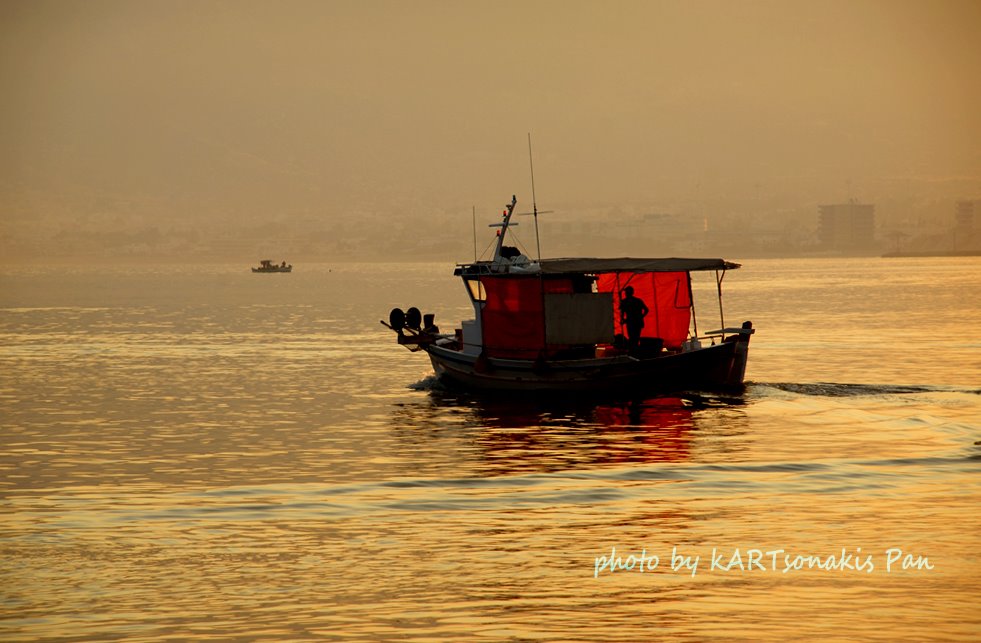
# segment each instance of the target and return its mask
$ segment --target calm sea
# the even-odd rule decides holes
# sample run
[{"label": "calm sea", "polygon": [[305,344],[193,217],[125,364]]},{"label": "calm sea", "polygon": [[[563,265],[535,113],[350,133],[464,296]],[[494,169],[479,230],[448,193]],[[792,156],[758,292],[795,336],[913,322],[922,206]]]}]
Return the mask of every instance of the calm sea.
[{"label": "calm sea", "polygon": [[[438,390],[425,355],[408,353],[380,323],[392,306],[418,306],[449,330],[471,312],[450,264],[297,265],[292,275],[252,275],[246,266],[0,268],[0,640],[27,640],[566,640],[978,640],[981,630],[981,259],[904,259],[754,260],[726,276],[727,325],[754,321],[747,390],[738,396],[694,392],[644,399],[479,399]],[[699,329],[720,324],[711,283],[698,287]]]}]

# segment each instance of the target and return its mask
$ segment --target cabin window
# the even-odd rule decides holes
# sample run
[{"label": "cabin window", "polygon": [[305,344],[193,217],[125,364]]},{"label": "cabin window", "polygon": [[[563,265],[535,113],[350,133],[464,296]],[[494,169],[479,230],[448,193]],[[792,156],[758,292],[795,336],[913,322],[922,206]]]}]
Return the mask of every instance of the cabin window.
[{"label": "cabin window", "polygon": [[486,292],[483,285],[479,279],[467,279],[465,282],[471,297],[475,301],[482,302],[486,301]]}]

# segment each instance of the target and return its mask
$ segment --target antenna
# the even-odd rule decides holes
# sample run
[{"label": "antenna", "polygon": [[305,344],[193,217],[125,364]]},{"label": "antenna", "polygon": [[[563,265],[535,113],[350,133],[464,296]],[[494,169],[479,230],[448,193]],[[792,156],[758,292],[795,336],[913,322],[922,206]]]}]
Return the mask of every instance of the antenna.
[{"label": "antenna", "polygon": [[474,261],[476,263],[478,259],[477,252],[477,234],[476,227],[475,208],[475,204],[472,208],[472,215],[473,237]]},{"label": "antenna", "polygon": [[537,202],[535,191],[533,160],[531,138],[530,131],[528,135],[529,159],[531,175],[531,184],[533,196],[533,210],[535,225],[536,246],[538,262],[541,258],[540,241],[539,236]]}]

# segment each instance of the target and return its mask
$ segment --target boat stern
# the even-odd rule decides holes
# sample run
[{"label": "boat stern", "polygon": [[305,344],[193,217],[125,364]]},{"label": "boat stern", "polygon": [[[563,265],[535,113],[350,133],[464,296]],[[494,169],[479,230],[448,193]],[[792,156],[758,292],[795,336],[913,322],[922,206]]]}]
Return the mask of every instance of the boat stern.
[{"label": "boat stern", "polygon": [[745,373],[748,360],[748,350],[751,336],[756,332],[751,321],[745,321],[739,329],[727,329],[731,334],[724,341],[734,343],[733,358],[725,383],[726,386],[737,388],[744,386]]}]

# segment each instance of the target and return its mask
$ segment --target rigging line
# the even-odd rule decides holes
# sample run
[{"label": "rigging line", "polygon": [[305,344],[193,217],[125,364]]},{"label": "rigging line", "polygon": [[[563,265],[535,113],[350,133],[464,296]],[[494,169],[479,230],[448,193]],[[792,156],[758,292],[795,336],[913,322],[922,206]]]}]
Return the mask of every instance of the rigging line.
[{"label": "rigging line", "polygon": [[518,236],[513,230],[509,230],[511,233],[512,237],[516,243],[527,257],[528,252],[524,245]]},{"label": "rigging line", "polygon": [[480,255],[480,258],[483,258],[486,254],[489,249],[497,242],[497,238],[495,236],[487,245]]}]

